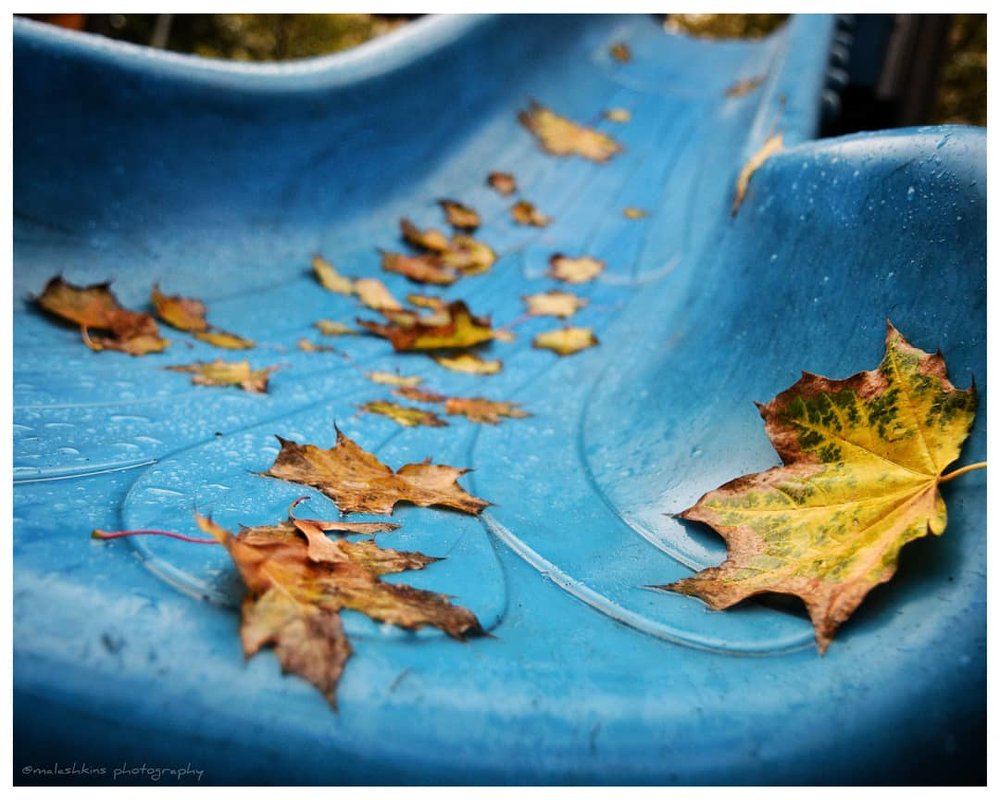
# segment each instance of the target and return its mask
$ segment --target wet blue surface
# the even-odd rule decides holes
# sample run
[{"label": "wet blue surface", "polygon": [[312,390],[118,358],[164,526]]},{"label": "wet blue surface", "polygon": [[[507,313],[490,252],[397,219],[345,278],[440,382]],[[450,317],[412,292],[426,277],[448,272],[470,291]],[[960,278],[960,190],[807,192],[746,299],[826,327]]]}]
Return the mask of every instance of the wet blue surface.
[{"label": "wet blue surface", "polygon": [[[948,533],[907,547],[893,583],[875,590],[821,659],[799,607],[756,602],[719,614],[688,598],[643,590],[724,559],[724,545],[707,529],[668,517],[723,481],[777,463],[751,401],[769,399],[807,370],[841,378],[879,362],[887,317],[918,347],[942,350],[957,386],[976,380],[983,402],[962,461],[985,459],[985,133],[977,128],[928,128],[813,142],[833,19],[803,16],[764,42],[709,43],[666,34],[648,17],[432,18],[344,55],[269,68],[222,65],[132,48],[15,22],[14,642],[15,768],[86,761],[114,770],[121,762],[202,769],[201,782],[640,783],[968,782],[985,780],[985,472],[947,484]],[[405,634],[345,613],[356,651],[340,686],[338,715],[304,680],[284,676],[270,651],[244,663],[237,638],[239,589],[224,553],[168,540],[91,542],[91,528],[157,527],[194,533],[194,508],[229,526],[276,521],[302,487],[256,476],[278,452],[274,435],[329,446],[334,423],[393,467],[426,458],[476,469],[462,482],[494,505],[479,520],[437,509],[399,508],[390,545],[448,557],[405,581],[455,595],[496,637],[457,645],[435,633]],[[379,270],[377,247],[396,248],[399,216],[442,227],[437,198],[460,198],[484,215],[480,234],[501,256],[489,275],[466,278],[444,292],[503,325],[522,315],[521,295],[554,287],[545,274],[551,252],[595,255],[609,265],[599,280],[575,289],[590,301],[573,322],[594,327],[602,345],[564,360],[529,346],[551,319],[518,324],[516,342],[489,346],[505,369],[494,377],[459,376],[420,356],[395,356],[385,341],[357,336],[332,342],[351,357],[297,351],[316,318],[354,319],[355,303],[319,289],[309,273],[309,255],[320,250],[346,274],[380,276],[399,297],[417,288]],[[198,387],[162,366],[216,357],[219,351],[172,330],[167,352],[142,358],[87,351],[75,331],[39,314],[28,300],[56,272],[78,284],[110,279],[126,307],[145,308],[151,284],[206,300],[213,324],[255,338],[254,365],[282,364],[266,397]],[[449,429],[403,429],[356,406],[389,395],[362,372],[397,367],[445,393],[520,401],[534,416],[492,428],[452,418]],[[615,135],[626,150],[606,165],[544,155],[515,119],[532,98]],[[555,220],[540,231],[513,225],[504,200],[483,185],[489,170],[515,172],[524,195]],[[737,218],[728,212],[739,167],[777,130],[788,147],[760,168]],[[725,97],[731,83],[766,73],[764,85],[742,98]],[[619,65],[607,53],[616,41],[628,42],[634,59]],[[311,491],[310,514],[332,516],[334,504]],[[628,125],[601,120],[611,106],[632,111]],[[622,217],[627,205],[649,211],[641,221]]]}]

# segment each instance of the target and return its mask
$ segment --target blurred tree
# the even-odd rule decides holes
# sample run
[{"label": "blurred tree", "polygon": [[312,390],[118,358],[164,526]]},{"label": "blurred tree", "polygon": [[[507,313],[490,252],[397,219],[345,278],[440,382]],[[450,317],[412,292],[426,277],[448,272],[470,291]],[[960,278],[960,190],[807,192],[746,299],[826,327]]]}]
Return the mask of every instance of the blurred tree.
[{"label": "blurred tree", "polygon": [[954,123],[986,126],[987,122],[986,109],[987,59],[987,36],[986,15],[957,14],[953,16],[948,38],[947,53],[943,63],[931,121],[935,123]]},{"label": "blurred tree", "polygon": [[113,14],[109,15],[89,15],[88,29],[114,38],[207,57],[245,61],[275,61],[306,58],[351,48],[404,24],[407,17],[364,14]]},{"label": "blurred tree", "polygon": [[780,27],[788,18],[788,14],[668,14],[665,23],[666,30],[682,33],[701,38],[720,39],[735,38],[762,38]]},{"label": "blurred tree", "polygon": [[[74,14],[70,15],[33,15],[37,19],[66,27],[86,30],[126,41],[214,58],[248,61],[272,61],[306,58],[351,48],[406,23],[417,15],[329,14],[183,14],[167,15],[145,14]],[[958,14],[953,16],[933,110],[929,122],[986,125],[986,15]],[[710,39],[761,38],[778,29],[789,17],[785,14],[669,14],[664,21],[664,27],[672,32]]]}]

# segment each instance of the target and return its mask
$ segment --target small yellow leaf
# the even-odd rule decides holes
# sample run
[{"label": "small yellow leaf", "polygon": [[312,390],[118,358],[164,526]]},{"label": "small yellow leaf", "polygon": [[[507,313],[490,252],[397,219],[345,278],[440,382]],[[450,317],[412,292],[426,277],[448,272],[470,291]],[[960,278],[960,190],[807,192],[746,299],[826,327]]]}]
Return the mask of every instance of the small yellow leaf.
[{"label": "small yellow leaf", "polygon": [[232,333],[210,327],[207,331],[198,331],[193,333],[194,338],[220,348],[237,350],[254,348],[255,342]]},{"label": "small yellow leaf", "polygon": [[490,173],[487,179],[487,184],[500,194],[504,196],[508,196],[514,193],[517,189],[516,179],[512,174],[494,171]]},{"label": "small yellow leaf", "polygon": [[210,362],[197,362],[192,364],[164,367],[170,371],[189,373],[193,374],[192,383],[198,385],[218,387],[232,386],[239,387],[249,392],[263,393],[267,391],[269,377],[278,367],[269,367],[254,371],[248,361],[234,362],[227,362],[221,359]]},{"label": "small yellow leaf", "polygon": [[567,327],[537,335],[533,341],[533,347],[541,349],[549,349],[561,356],[571,355],[584,349],[595,346],[599,343],[591,328],[573,327]]},{"label": "small yellow leaf", "polygon": [[312,266],[317,279],[323,287],[332,292],[348,296],[354,293],[353,281],[339,273],[332,264],[317,254],[312,257]]},{"label": "small yellow leaf", "polygon": [[577,284],[589,282],[599,275],[605,268],[604,262],[590,257],[571,258],[561,254],[555,254],[549,259],[550,267],[549,276],[566,283]]},{"label": "small yellow leaf", "polygon": [[500,373],[503,363],[499,360],[485,360],[473,353],[462,353],[454,356],[434,355],[433,360],[441,366],[453,371],[470,374],[489,375]]},{"label": "small yellow leaf", "polygon": [[496,261],[496,254],[487,244],[467,235],[457,234],[451,241],[448,250],[442,253],[441,257],[444,264],[458,270],[465,276],[480,274],[489,270]]},{"label": "small yellow leaf", "polygon": [[623,210],[623,214],[626,218],[634,220],[645,218],[649,215],[645,210],[633,207],[627,207]]},{"label": "small yellow leaf", "polygon": [[603,117],[609,121],[617,123],[628,123],[631,119],[631,113],[629,110],[622,108],[613,108],[604,112]]},{"label": "small yellow leaf", "polygon": [[337,352],[336,348],[328,345],[317,344],[305,338],[300,338],[297,343],[298,349],[304,352]]},{"label": "small yellow leaf", "polygon": [[331,320],[321,319],[313,324],[319,330],[321,334],[329,336],[354,335],[359,333],[359,331],[343,323]]},{"label": "small yellow leaf", "polygon": [[742,169],[738,177],[731,212],[734,217],[744,201],[750,181],[757,170],[771,157],[783,147],[783,135],[779,133],[770,137],[765,143],[748,161]]},{"label": "small yellow leaf", "polygon": [[500,328],[494,330],[494,340],[505,343],[511,343],[516,341],[516,334],[508,328]]},{"label": "small yellow leaf", "polygon": [[393,386],[412,387],[417,386],[422,383],[423,378],[419,376],[404,376],[397,373],[393,373],[381,371],[373,371],[366,373],[366,377],[377,384]]},{"label": "small yellow leaf", "polygon": [[533,203],[526,201],[518,201],[511,209],[511,215],[516,223],[525,226],[544,227],[550,224],[551,218],[538,210]]},{"label": "small yellow leaf", "polygon": [[376,311],[389,310],[399,310],[403,307],[380,280],[371,278],[361,278],[354,281],[354,290],[361,302],[366,306]]},{"label": "small yellow leaf", "polygon": [[557,114],[533,101],[528,111],[521,112],[518,117],[522,125],[535,135],[544,150],[558,156],[578,155],[596,162],[605,162],[623,149],[611,136],[577,124]]},{"label": "small yellow leaf", "polygon": [[427,426],[434,427],[441,427],[449,425],[446,421],[440,419],[435,413],[421,409],[406,406],[386,401],[371,401],[360,407],[363,412],[383,415],[388,417],[403,427]]},{"label": "small yellow leaf", "polygon": [[473,231],[480,226],[481,222],[479,215],[475,210],[463,204],[453,200],[443,199],[438,202],[444,211],[449,225],[457,229],[469,231]]},{"label": "small yellow leaf", "polygon": [[527,307],[527,313],[532,316],[551,316],[565,318],[571,316],[581,308],[587,305],[587,300],[571,293],[553,290],[551,291],[522,297]]}]

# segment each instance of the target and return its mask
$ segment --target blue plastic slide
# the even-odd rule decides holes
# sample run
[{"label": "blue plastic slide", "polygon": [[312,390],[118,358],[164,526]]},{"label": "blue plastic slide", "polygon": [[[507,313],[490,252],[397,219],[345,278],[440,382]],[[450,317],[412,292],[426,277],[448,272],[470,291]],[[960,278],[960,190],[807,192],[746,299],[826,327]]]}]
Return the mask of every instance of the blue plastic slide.
[{"label": "blue plastic slide", "polygon": [[[725,542],[708,527],[672,517],[722,482],[778,464],[753,401],[768,401],[807,371],[841,379],[880,361],[887,318],[921,350],[942,352],[956,387],[978,386],[981,406],[961,463],[986,458],[985,130],[942,126],[816,140],[836,18],[800,15],[764,41],[704,41],[669,33],[652,16],[431,16],[344,54],[276,65],[224,64],[14,21],[14,772],[19,783],[298,784],[598,784],[985,783],[986,471],[943,485],[949,528],[905,547],[895,579],[873,591],[821,657],[801,602],[762,598],[716,612],[694,598],[649,589],[725,560]],[[267,649],[247,661],[239,643],[241,580],[224,550],[154,536],[93,541],[90,530],[163,529],[196,536],[195,510],[231,529],[280,521],[300,494],[299,516],[336,519],[337,507],[319,491],[264,476],[283,439],[332,447],[335,426],[391,467],[424,460],[472,468],[460,484],[493,504],[479,516],[401,504],[381,545],[445,558],[421,571],[385,578],[444,593],[473,612],[491,636],[455,642],[434,629],[413,633],[344,612],[354,651],[337,691],[338,711]],[[460,300],[517,335],[483,350],[504,367],[494,376],[459,374],[371,335],[324,340],[339,352],[301,352],[299,338],[320,342],[314,321],[378,317],[352,299],[320,288],[309,262],[319,252],[347,276],[381,278],[398,298],[426,288],[381,270],[379,249],[400,251],[399,219],[446,230],[438,199],[455,198],[481,213],[480,237],[499,255],[491,271],[429,293]],[[79,286],[108,280],[124,307],[148,312],[151,287],[205,301],[210,323],[256,340],[257,348],[233,355],[161,325],[172,345],[146,357],[87,350],[78,330],[43,312],[33,300],[56,274]],[[447,428],[406,427],[357,407],[391,395],[363,373],[398,370],[447,395],[515,401],[533,416],[488,426],[449,416]],[[530,343],[559,320],[524,316],[522,296],[561,287],[547,275],[553,253],[600,258],[607,267],[594,281],[569,287],[589,302],[570,322],[594,330],[600,345],[563,359]],[[547,154],[517,119],[533,102],[615,137],[623,149],[605,163]],[[188,375],[162,369],[223,356],[277,366],[267,395],[193,385]],[[546,228],[517,225],[486,175],[512,172],[523,196],[553,220]],[[741,168],[779,132],[785,144],[754,173],[737,214],[730,213]],[[606,119],[609,109],[627,109],[630,122]],[[624,42],[632,58],[611,55]]]}]

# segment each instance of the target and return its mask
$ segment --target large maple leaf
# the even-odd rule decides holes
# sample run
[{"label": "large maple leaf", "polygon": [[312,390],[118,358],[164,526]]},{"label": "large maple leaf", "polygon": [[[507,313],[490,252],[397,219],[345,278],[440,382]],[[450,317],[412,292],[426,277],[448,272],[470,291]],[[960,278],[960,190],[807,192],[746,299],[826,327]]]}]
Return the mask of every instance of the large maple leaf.
[{"label": "large maple leaf", "polygon": [[382,583],[381,575],[421,569],[438,559],[414,552],[403,552],[380,547],[373,540],[354,542],[327,538],[324,531],[373,532],[398,527],[382,523],[361,523],[365,530],[342,523],[290,518],[280,524],[245,528],[236,536],[199,514],[198,525],[224,545],[236,565],[248,590],[242,604],[241,641],[248,659],[266,645],[273,646],[284,671],[296,673],[316,686],[336,708],[336,687],[352,651],[339,617],[342,609],[356,610],[376,620],[411,629],[433,625],[457,640],[485,634],[474,613],[451,603],[444,595],[399,584]]},{"label": "large maple leaf", "polygon": [[301,445],[278,437],[282,449],[265,475],[313,486],[331,498],[342,512],[390,514],[398,502],[405,501],[421,506],[445,506],[475,515],[491,504],[468,493],[457,483],[457,479],[469,470],[431,463],[429,459],[421,463],[404,465],[397,472],[391,469],[336,428],[337,441],[333,448],[324,449],[311,445]]},{"label": "large maple leaf", "polygon": [[906,543],[931,533],[939,535],[946,529],[946,507],[937,487],[960,471],[943,476],[944,469],[957,458],[974,420],[976,389],[958,390],[950,383],[943,358],[914,348],[889,324],[885,355],[878,368],[839,381],[807,373],[794,385],[760,408],[768,435],[784,465],[738,478],[705,495],[680,517],[710,524],[727,542],[729,556],[723,564],[661,588],[699,597],[717,610],[766,591],[796,595],[804,601],[812,621],[820,651],[824,652],[836,631],[874,586],[889,580],[896,571],[899,552]]}]

